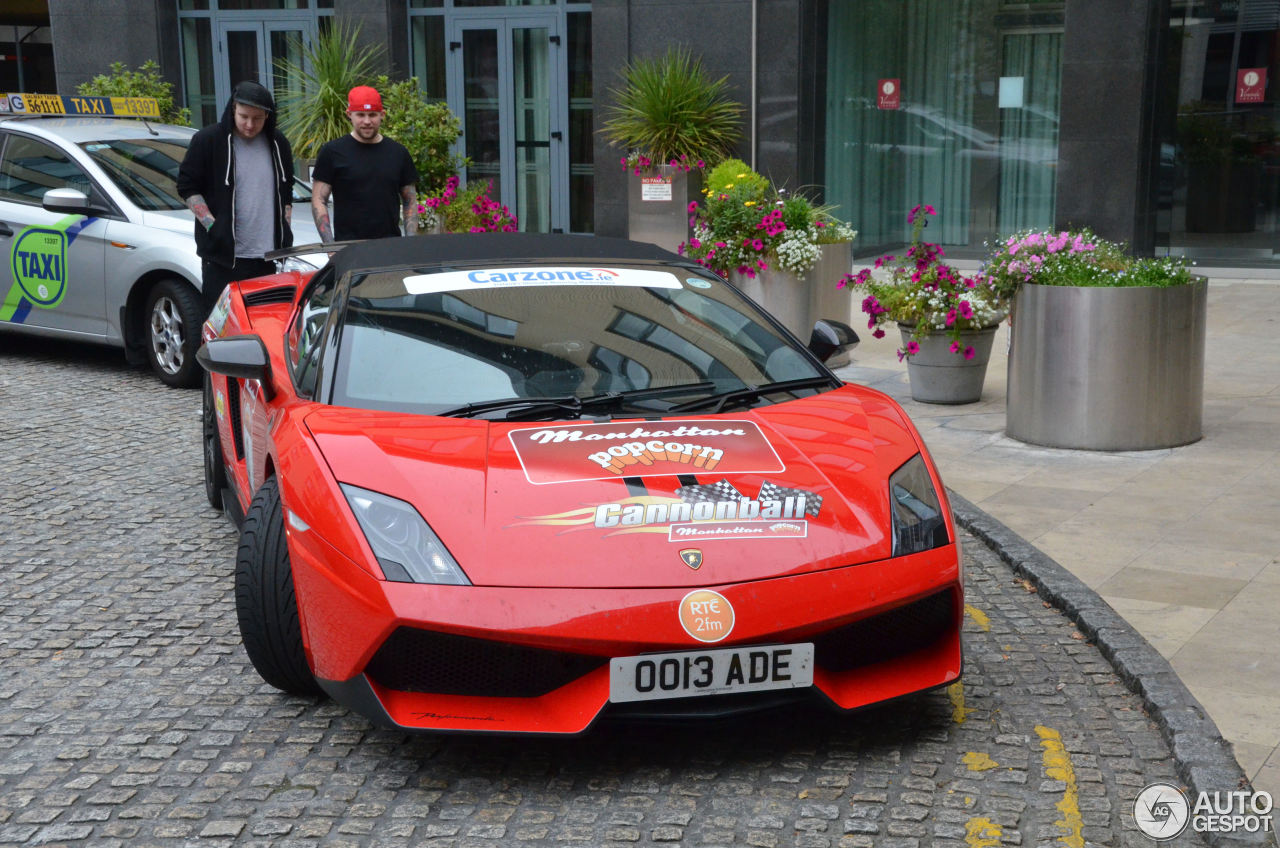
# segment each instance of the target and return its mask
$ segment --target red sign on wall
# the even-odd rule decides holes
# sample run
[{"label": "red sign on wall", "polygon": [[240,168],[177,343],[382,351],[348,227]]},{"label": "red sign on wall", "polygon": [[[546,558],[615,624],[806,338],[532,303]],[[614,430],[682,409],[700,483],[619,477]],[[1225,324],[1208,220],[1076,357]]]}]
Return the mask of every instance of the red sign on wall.
[{"label": "red sign on wall", "polygon": [[900,79],[879,79],[877,90],[877,105],[880,110],[897,110],[900,106]]},{"label": "red sign on wall", "polygon": [[1265,95],[1267,68],[1243,68],[1238,70],[1235,102],[1239,104],[1264,102]]}]

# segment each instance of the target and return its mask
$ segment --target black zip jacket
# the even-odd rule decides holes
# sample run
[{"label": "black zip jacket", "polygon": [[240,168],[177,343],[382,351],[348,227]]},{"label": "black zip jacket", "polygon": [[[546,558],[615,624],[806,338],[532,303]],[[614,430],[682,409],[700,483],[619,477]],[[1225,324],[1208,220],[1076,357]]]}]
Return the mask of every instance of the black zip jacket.
[{"label": "black zip jacket", "polygon": [[[233,140],[234,132],[234,99],[229,99],[220,121],[202,129],[193,136],[179,170],[176,189],[184,200],[195,194],[202,195],[216,221],[209,231],[196,220],[194,227],[197,254],[203,258],[228,267],[235,267],[234,195],[237,189]],[[276,112],[268,113],[262,133],[271,147],[276,196],[273,242],[277,249],[292,247],[293,234],[284,214],[292,202],[293,160],[289,142],[276,128]],[[239,190],[266,190],[265,186],[248,186]]]}]

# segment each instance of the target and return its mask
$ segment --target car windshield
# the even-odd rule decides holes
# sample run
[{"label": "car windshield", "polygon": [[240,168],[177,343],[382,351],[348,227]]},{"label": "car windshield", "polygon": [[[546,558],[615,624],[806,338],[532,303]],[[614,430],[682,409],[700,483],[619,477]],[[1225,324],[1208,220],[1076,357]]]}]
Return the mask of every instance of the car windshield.
[{"label": "car windshield", "polygon": [[677,267],[547,265],[539,267],[420,270],[370,273],[353,279],[338,343],[332,402],[351,407],[497,418],[544,415],[674,412],[685,406],[755,405],[828,389],[838,384],[801,349],[765,321],[752,305],[719,279]]},{"label": "car windshield", "polygon": [[[81,142],[79,146],[94,159],[138,208],[148,211],[178,210],[187,208],[176,189],[178,170],[187,150],[189,139],[185,137],[178,138],[116,139]],[[295,177],[292,195],[294,203],[310,202],[311,192],[307,183]]]},{"label": "car windshield", "polygon": [[138,208],[149,211],[177,210],[186,208],[176,189],[177,170],[187,150],[188,138],[161,138],[139,139],[112,139],[83,142],[79,145],[110,177]]}]

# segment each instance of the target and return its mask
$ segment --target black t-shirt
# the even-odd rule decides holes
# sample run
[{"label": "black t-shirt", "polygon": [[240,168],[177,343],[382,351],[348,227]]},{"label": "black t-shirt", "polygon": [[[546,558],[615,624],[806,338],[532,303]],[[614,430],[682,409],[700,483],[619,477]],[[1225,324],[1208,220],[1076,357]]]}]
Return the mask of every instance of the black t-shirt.
[{"label": "black t-shirt", "polygon": [[312,175],[313,179],[332,185],[334,238],[340,240],[386,237],[399,235],[400,191],[403,186],[416,184],[418,176],[410,155],[403,145],[385,136],[379,143],[367,144],[347,135],[324,144],[319,153]]}]

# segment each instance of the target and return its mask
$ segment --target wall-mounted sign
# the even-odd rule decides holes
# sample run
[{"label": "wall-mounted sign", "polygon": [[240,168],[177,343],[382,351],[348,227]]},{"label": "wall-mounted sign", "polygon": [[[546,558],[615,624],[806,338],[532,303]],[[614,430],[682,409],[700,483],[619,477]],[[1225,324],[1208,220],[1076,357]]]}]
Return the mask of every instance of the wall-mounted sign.
[{"label": "wall-mounted sign", "polygon": [[877,105],[880,110],[896,110],[900,108],[900,79],[879,79],[877,90]]},{"label": "wall-mounted sign", "polygon": [[1267,68],[1243,68],[1238,70],[1235,101],[1237,104],[1252,103],[1264,103],[1265,95]]},{"label": "wall-mounted sign", "polygon": [[672,178],[661,176],[644,176],[642,180],[642,190],[641,197],[643,202],[670,202],[673,198]]}]

